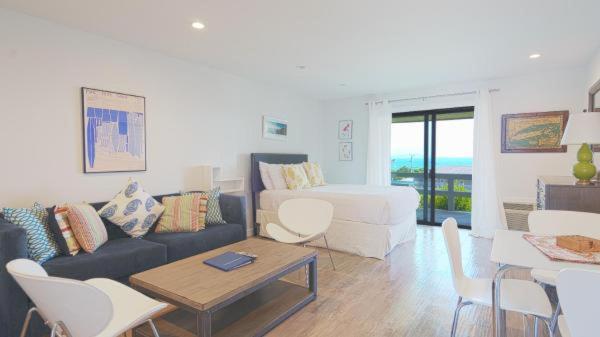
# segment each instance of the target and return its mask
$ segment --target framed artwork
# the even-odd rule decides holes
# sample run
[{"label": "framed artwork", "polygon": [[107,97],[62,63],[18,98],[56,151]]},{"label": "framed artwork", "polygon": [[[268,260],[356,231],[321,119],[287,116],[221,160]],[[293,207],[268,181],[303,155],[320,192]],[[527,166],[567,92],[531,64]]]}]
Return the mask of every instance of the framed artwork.
[{"label": "framed artwork", "polygon": [[83,167],[84,173],[123,172],[146,171],[146,140],[145,97],[88,88],[82,88],[82,117],[83,139]]},{"label": "framed artwork", "polygon": [[338,123],[338,138],[342,140],[345,139],[352,139],[352,135],[353,121],[351,120],[340,120]]},{"label": "framed artwork", "polygon": [[340,142],[339,145],[339,161],[352,161],[353,157],[352,142]]},{"label": "framed artwork", "polygon": [[267,116],[263,116],[263,138],[279,140],[286,140],[288,133],[288,123],[286,120],[278,119],[273,117]]},{"label": "framed artwork", "polygon": [[501,153],[531,153],[554,152],[567,152],[567,147],[560,144],[566,125],[568,118],[569,111],[556,111],[552,112],[508,114],[502,116],[501,145]]}]

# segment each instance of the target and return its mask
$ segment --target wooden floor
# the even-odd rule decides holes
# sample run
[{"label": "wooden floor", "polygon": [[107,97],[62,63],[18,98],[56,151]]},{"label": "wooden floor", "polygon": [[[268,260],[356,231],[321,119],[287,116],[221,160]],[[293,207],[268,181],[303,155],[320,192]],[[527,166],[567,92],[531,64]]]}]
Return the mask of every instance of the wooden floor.
[{"label": "wooden floor", "polygon": [[[409,337],[450,336],[451,321],[457,298],[452,287],[450,270],[441,231],[438,227],[419,226],[416,241],[398,246],[384,261],[368,258],[364,258],[337,252],[333,252],[337,271],[332,270],[326,251],[320,249],[318,264],[318,299],[313,302],[269,333],[268,337],[382,336]],[[467,275],[478,277],[492,277],[496,266],[488,261],[492,241],[470,237],[467,231],[461,231],[464,267]],[[457,336],[491,336],[491,309],[471,305],[463,310]],[[510,337],[523,336],[523,325],[522,316],[508,313],[508,332]],[[522,271],[520,275],[508,274],[509,277],[527,278],[528,274]],[[296,277],[300,278],[303,273],[299,273]]]}]

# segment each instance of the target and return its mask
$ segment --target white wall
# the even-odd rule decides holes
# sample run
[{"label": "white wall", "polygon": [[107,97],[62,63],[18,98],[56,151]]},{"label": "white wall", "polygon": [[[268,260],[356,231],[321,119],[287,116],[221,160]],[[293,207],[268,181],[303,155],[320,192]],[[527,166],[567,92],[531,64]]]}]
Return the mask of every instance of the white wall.
[{"label": "white wall", "polygon": [[[585,108],[583,103],[586,96],[586,73],[582,67],[528,76],[442,86],[434,88],[427,88],[382,95],[386,98],[401,98],[416,97],[444,93],[471,91],[481,87],[500,88],[499,92],[492,93],[492,99],[495,125],[494,129],[495,151],[497,159],[499,192],[503,199],[534,199],[536,194],[536,176],[541,175],[570,175],[571,167],[575,160],[575,148],[570,148],[568,153],[529,154],[500,154],[500,119],[502,114],[527,112],[537,112],[561,110],[580,111]],[[326,177],[329,181],[339,183],[364,183],[366,168],[366,151],[368,124],[367,112],[364,103],[368,98],[363,97],[324,102],[326,117],[325,125],[327,129],[325,155]],[[353,119],[356,136],[354,140],[355,160],[350,163],[337,161],[337,147],[339,142],[336,138],[337,122],[341,119]],[[425,100],[409,108],[419,109],[437,108],[445,106],[457,106],[469,104],[468,98],[454,98],[450,99]],[[397,111],[405,111],[410,107],[405,102],[402,106],[396,105]]]},{"label": "white wall", "polygon": [[589,66],[589,74],[588,87],[600,80],[600,49],[598,49],[598,50],[592,59]]},{"label": "white wall", "polygon": [[[109,200],[124,185],[129,175],[138,178],[146,190],[153,194],[176,192],[183,188],[184,169],[200,164],[222,165],[225,175],[249,175],[249,152],[285,152],[308,153],[311,159],[320,161],[322,157],[321,120],[321,104],[288,92],[146,50],[135,48],[116,41],[74,30],[45,21],[0,9],[0,113],[2,125],[0,132],[0,152],[2,159],[0,166],[0,206],[27,206],[36,200],[48,205],[64,202]],[[138,173],[82,174],[81,86],[142,95],[146,97],[147,115],[147,150],[148,172]],[[285,142],[261,139],[261,117],[264,113],[289,120],[289,139]]]}]

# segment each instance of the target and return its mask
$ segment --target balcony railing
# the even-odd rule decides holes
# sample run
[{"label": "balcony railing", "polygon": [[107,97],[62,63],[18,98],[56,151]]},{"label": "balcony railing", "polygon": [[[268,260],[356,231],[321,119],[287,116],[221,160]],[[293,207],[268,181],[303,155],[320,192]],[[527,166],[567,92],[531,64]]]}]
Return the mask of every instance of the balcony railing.
[{"label": "balcony railing", "polygon": [[[471,212],[471,190],[472,174],[436,174],[435,185],[436,205],[436,209],[442,209],[451,212],[455,211],[466,212]],[[423,173],[408,173],[392,172],[392,185],[403,186],[413,186],[423,197],[424,187]],[[443,195],[443,198],[436,198]],[[444,204],[444,199],[448,200]]]}]

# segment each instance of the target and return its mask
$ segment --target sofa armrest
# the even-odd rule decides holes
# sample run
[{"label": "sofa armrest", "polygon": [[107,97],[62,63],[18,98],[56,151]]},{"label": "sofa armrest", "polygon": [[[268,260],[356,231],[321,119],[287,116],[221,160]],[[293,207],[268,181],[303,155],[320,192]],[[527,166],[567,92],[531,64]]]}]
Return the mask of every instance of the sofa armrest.
[{"label": "sofa armrest", "polygon": [[246,197],[243,195],[225,194],[221,194],[219,201],[222,214],[223,218],[227,223],[236,224],[243,226],[244,234],[246,231]]},{"label": "sofa armrest", "polygon": [[24,229],[20,228],[0,217],[0,317],[0,336],[18,336],[24,320],[29,304],[28,298],[8,272],[5,265],[12,260],[19,258],[27,258],[26,234]]}]

